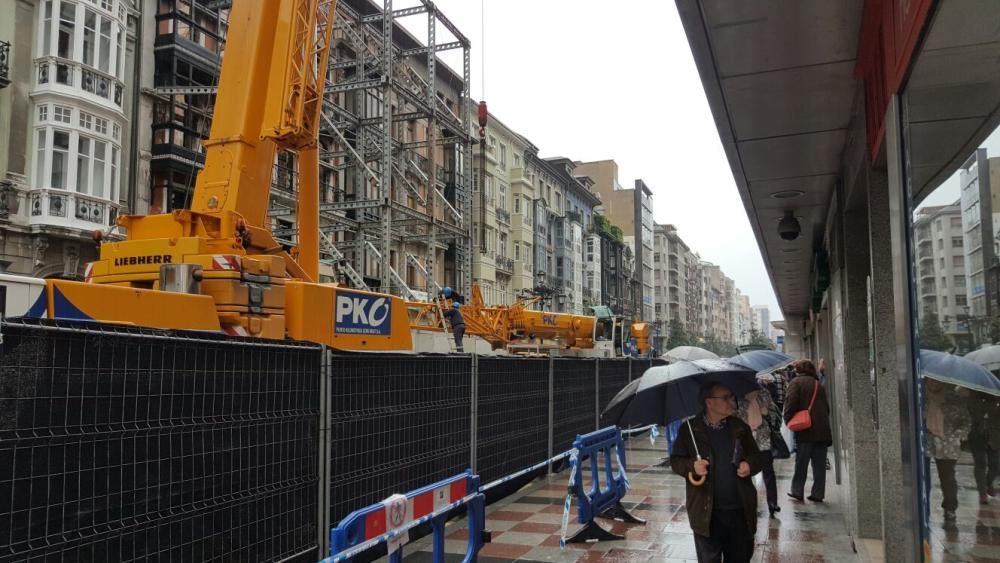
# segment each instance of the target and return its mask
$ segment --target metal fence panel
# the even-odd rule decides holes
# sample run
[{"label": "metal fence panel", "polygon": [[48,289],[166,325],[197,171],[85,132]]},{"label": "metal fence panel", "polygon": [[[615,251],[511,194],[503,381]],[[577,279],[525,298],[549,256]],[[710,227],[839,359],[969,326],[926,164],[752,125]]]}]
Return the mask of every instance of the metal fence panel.
[{"label": "metal fence panel", "polygon": [[549,359],[480,357],[478,368],[479,387],[478,398],[477,469],[485,483],[547,460],[548,448],[548,393]]},{"label": "metal fence panel", "polygon": [[[624,387],[629,383],[629,360],[625,359],[603,359],[599,361],[599,377],[598,402],[601,412],[605,409],[612,398]],[[636,370],[636,366],[633,365],[631,369]]]},{"label": "metal fence panel", "polygon": [[[595,416],[596,406],[595,399],[597,391],[595,373],[598,361],[591,359],[554,358],[552,364],[554,383],[554,404],[553,443],[554,453],[559,453],[571,448],[576,436],[587,433],[596,429],[596,420]],[[603,371],[604,361],[600,363]]]},{"label": "metal fence panel", "polygon": [[173,336],[161,332],[117,329],[111,331],[31,325],[4,325],[3,355],[0,359],[0,500],[0,558],[53,561],[238,560],[273,561],[316,550],[319,348]]},{"label": "metal fence panel", "polygon": [[341,354],[330,357],[329,401],[331,421],[329,448],[331,469],[330,522],[335,525],[352,511],[380,501],[395,493],[410,491],[461,472],[468,468],[470,459],[471,356],[360,355]]}]

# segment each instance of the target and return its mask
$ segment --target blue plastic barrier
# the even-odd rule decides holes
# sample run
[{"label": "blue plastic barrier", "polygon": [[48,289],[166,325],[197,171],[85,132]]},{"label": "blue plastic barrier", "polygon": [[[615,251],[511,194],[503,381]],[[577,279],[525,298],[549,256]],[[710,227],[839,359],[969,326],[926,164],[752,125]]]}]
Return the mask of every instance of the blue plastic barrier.
[{"label": "blue plastic barrier", "polygon": [[479,490],[480,476],[467,472],[402,495],[395,495],[385,501],[351,513],[331,530],[331,555],[321,563],[340,563],[383,543],[388,545],[390,563],[402,563],[402,545],[406,542],[409,530],[421,524],[430,522],[433,530],[433,562],[440,563],[444,561],[444,535],[446,522],[453,511],[462,506],[467,506],[468,533],[468,546],[464,562],[476,562],[479,551],[489,539],[485,526],[485,495]]},{"label": "blue plastic barrier", "polygon": [[[631,523],[644,524],[644,521],[628,513],[621,503],[630,486],[626,469],[624,442],[621,429],[612,426],[576,438],[570,457],[570,476],[567,499],[564,506],[563,527],[561,543],[573,543],[619,539],[624,537],[605,530],[594,521],[596,517],[610,518]],[[585,526],[571,537],[566,539],[566,528],[572,498],[576,498],[578,506],[577,521]],[[584,489],[583,478],[584,466],[588,460],[591,483],[589,490]],[[617,472],[613,466],[613,453],[618,463]]]}]

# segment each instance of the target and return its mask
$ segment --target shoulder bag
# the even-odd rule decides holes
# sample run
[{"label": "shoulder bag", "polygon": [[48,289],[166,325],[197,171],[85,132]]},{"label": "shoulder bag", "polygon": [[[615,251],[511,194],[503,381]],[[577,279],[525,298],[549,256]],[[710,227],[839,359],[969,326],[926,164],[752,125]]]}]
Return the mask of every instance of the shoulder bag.
[{"label": "shoulder bag", "polygon": [[787,424],[788,428],[794,432],[800,432],[810,429],[812,425],[811,416],[811,411],[817,395],[820,384],[817,380],[814,386],[814,391],[811,400],[807,409],[796,412]]}]

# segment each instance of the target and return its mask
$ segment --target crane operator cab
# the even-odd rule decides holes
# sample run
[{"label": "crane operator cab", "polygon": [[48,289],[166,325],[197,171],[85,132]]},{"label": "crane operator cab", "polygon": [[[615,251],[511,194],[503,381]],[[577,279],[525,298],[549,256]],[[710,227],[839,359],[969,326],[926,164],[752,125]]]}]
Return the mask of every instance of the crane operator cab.
[{"label": "crane operator cab", "polygon": [[616,317],[609,306],[595,306],[590,308],[596,320],[594,327],[594,345],[593,349],[595,357],[611,358],[621,356],[621,351],[624,344],[623,333],[623,324],[620,317]]}]

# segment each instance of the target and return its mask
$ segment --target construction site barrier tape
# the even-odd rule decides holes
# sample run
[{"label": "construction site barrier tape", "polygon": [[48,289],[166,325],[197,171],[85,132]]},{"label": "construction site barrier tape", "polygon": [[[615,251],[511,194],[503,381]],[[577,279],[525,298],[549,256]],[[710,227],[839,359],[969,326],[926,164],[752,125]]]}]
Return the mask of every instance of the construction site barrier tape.
[{"label": "construction site barrier tape", "polygon": [[579,462],[578,456],[579,452],[575,448],[570,451],[570,474],[567,495],[564,504],[564,510],[561,521],[560,546],[561,551],[565,549],[569,516],[575,483],[577,466]]}]

